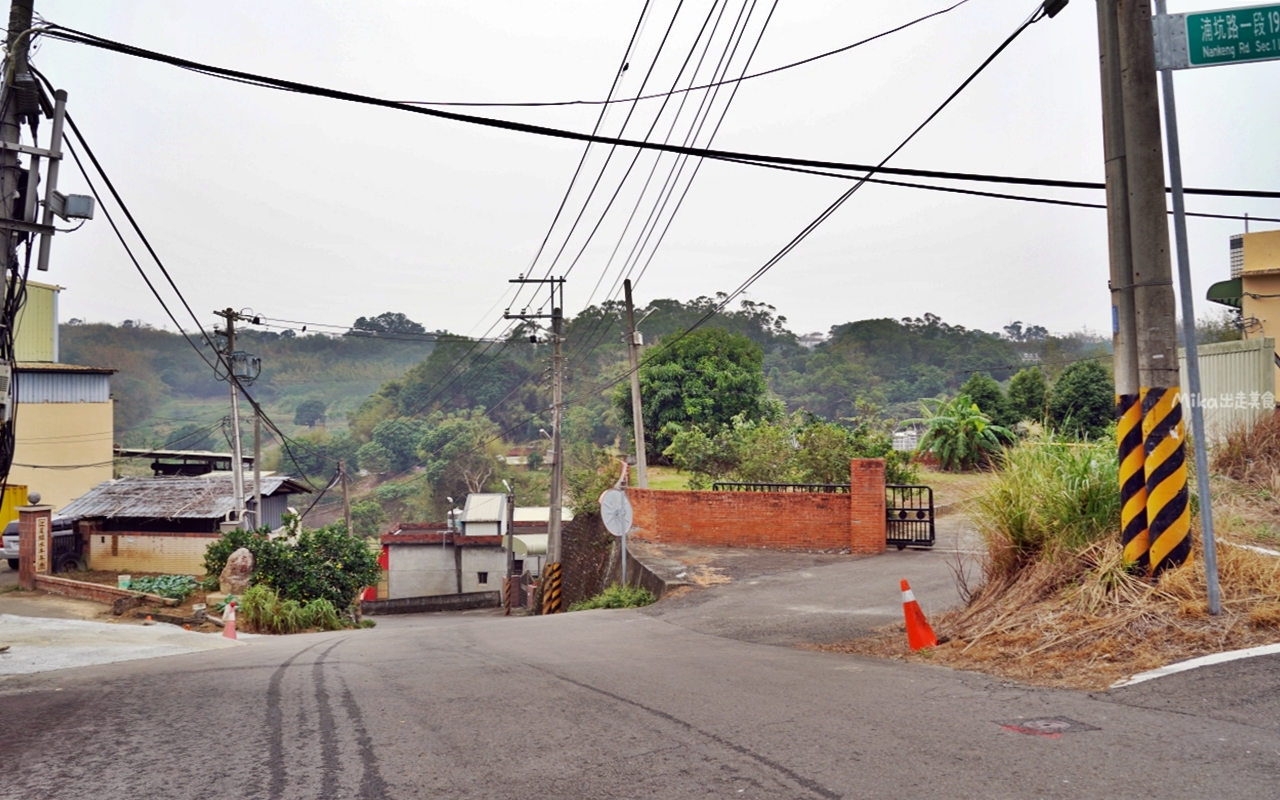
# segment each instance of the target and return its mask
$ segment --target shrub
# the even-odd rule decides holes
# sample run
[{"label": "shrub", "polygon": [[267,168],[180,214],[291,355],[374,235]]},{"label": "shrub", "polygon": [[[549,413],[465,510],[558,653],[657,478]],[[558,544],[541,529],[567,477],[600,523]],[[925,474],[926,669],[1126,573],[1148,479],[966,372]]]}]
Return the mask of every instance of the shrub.
[{"label": "shrub", "polygon": [[949,471],[963,471],[987,464],[1000,453],[1001,445],[1014,439],[1014,434],[1006,428],[994,424],[967,395],[961,394],[950,402],[943,400],[922,400],[926,417],[906,421],[910,423],[924,423],[926,430],[917,449],[934,455],[943,469]]},{"label": "shrub", "polygon": [[304,528],[293,540],[285,537],[270,539],[264,531],[231,531],[210,545],[205,555],[205,570],[211,576],[219,575],[231,553],[239,547],[247,547],[255,557],[254,583],[271,588],[282,598],[304,603],[323,598],[339,610],[352,606],[362,588],[375,584],[382,574],[376,556],[362,539],[348,535],[343,525],[337,524],[313,530]]},{"label": "shrub", "polygon": [[1066,367],[1053,386],[1049,403],[1050,417],[1059,431],[1083,437],[1096,438],[1103,435],[1114,417],[1115,401],[1114,387],[1110,371],[1097,360],[1086,360],[1073,363]]},{"label": "shrub", "polygon": [[590,599],[570,605],[569,611],[574,611],[596,609],[609,609],[639,607],[651,604],[657,600],[649,590],[638,587],[625,587],[618,584],[613,584],[600,594]]},{"label": "shrub", "polygon": [[1012,574],[1040,554],[1062,550],[1075,551],[1113,532],[1118,528],[1120,505],[1118,466],[1114,440],[1109,438],[1087,443],[1071,442],[1049,434],[1004,452],[1001,468],[993,482],[975,498],[976,508],[973,515],[988,547],[988,578]]},{"label": "shrub", "polygon": [[247,590],[238,603],[238,616],[244,625],[258,632],[284,635],[296,633],[309,629],[338,630],[346,627],[333,604],[324,599],[317,599],[304,604],[292,599],[282,599],[274,590],[264,585],[256,585]]}]

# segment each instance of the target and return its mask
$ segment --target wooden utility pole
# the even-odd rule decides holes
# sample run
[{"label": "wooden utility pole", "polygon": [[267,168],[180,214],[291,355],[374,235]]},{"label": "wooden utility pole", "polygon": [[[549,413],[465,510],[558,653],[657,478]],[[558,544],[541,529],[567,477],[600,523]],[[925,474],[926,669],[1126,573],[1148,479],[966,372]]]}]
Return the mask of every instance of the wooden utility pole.
[{"label": "wooden utility pole", "polygon": [[348,535],[353,535],[350,500],[349,485],[345,457],[339,460],[339,471],[342,489],[343,499],[344,519]]},{"label": "wooden utility pole", "polygon": [[1150,0],[1116,0],[1125,148],[1129,224],[1132,265],[1138,383],[1141,400],[1148,545],[1146,560],[1153,575],[1183,562],[1190,553],[1190,522],[1173,290],[1162,139]]},{"label": "wooden utility pole", "polygon": [[639,367],[639,349],[641,345],[640,335],[636,329],[631,280],[627,278],[624,282],[625,304],[633,421],[638,487],[647,490],[647,464],[642,404],[638,371]]},{"label": "wooden utility pole", "polygon": [[1116,395],[1117,437],[1121,498],[1121,539],[1127,561],[1145,563],[1148,548],[1140,386],[1138,377],[1133,268],[1128,199],[1128,184],[1121,67],[1118,35],[1117,0],[1097,0],[1104,147],[1110,266],[1109,285],[1112,301],[1114,383]]}]

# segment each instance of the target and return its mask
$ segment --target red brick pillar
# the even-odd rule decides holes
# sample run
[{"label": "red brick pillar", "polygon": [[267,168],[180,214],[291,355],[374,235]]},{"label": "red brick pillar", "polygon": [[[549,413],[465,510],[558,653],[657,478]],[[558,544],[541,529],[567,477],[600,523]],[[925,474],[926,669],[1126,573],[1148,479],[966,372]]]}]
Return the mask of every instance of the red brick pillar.
[{"label": "red brick pillar", "polygon": [[47,575],[53,571],[53,548],[51,524],[52,506],[31,505],[19,507],[19,555],[20,559],[19,586],[24,589],[35,590],[36,574]]},{"label": "red brick pillar", "polygon": [[849,545],[852,553],[879,553],[884,551],[886,546],[886,512],[885,463],[883,459],[853,459],[850,468],[850,530]]}]

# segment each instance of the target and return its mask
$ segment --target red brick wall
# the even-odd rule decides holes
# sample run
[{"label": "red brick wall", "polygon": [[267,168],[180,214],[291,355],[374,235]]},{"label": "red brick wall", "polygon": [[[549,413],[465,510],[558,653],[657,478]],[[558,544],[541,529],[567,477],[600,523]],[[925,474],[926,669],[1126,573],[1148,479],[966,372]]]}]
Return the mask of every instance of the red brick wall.
[{"label": "red brick wall", "polygon": [[114,587],[53,576],[39,575],[36,579],[36,588],[73,598],[111,604],[118,598],[140,595],[150,604],[173,606],[178,604],[176,600],[146,593],[140,593]]},{"label": "red brick wall", "polygon": [[876,458],[851,462],[851,494],[740,492],[690,492],[629,489],[627,493],[634,510],[635,537],[651,541],[688,545],[796,549],[849,549],[855,553],[878,553],[885,549],[885,498],[883,461]]}]

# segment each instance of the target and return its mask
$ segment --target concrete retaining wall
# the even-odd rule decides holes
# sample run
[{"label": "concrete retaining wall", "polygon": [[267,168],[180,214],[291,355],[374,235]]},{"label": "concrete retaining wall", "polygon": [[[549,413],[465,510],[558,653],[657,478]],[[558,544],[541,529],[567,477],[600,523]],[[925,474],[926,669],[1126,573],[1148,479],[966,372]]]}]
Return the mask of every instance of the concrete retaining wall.
[{"label": "concrete retaining wall", "polygon": [[368,615],[377,615],[466,610],[480,608],[497,607],[501,606],[501,591],[477,592],[439,596],[402,598],[397,599],[366,601],[361,602],[361,613]]}]

